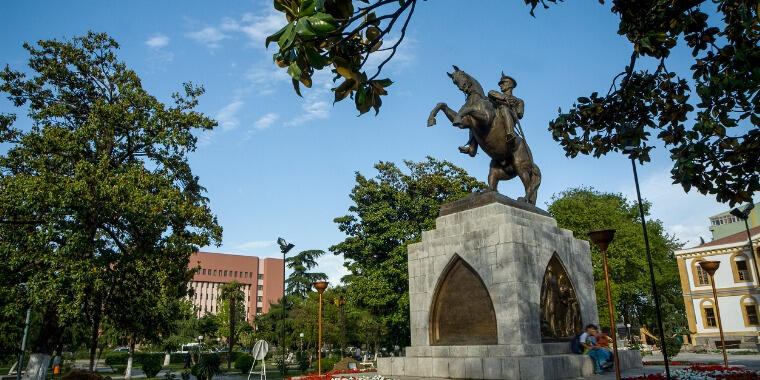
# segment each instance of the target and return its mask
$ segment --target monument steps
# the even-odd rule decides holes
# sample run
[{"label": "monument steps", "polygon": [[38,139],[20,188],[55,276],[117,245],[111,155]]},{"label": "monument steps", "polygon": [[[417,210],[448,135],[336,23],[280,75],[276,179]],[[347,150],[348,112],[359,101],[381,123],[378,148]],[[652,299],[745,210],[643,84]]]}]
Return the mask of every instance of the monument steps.
[{"label": "monument steps", "polygon": [[[396,357],[378,358],[378,367],[383,369],[383,374],[395,378],[400,376],[406,379],[536,379],[575,379],[593,375],[593,363],[589,356],[570,353],[548,353],[555,351],[570,351],[567,349],[549,348],[544,355],[528,356],[489,356],[498,350],[486,350],[485,355],[479,350],[476,355],[454,356],[442,356],[447,350],[439,350],[430,356],[410,356],[409,348],[414,352],[414,347],[407,347],[407,357]],[[641,357],[638,351],[619,350],[620,368],[624,370],[642,367]],[[476,353],[470,350],[464,350],[468,353]]]}]

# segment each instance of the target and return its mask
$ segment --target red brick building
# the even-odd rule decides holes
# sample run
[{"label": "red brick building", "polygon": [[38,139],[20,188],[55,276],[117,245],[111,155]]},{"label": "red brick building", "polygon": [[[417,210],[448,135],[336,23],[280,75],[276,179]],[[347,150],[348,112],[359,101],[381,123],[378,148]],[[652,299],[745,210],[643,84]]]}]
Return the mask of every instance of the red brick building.
[{"label": "red brick building", "polygon": [[194,291],[191,299],[194,305],[199,309],[198,316],[200,317],[206,314],[217,314],[217,301],[220,296],[220,285],[234,281],[243,284],[246,315],[246,320],[250,321],[257,315],[268,311],[271,303],[276,303],[283,295],[283,269],[284,263],[282,259],[270,258],[261,259],[254,256],[202,252],[198,252],[191,257],[189,264],[191,268],[199,268],[189,285]]}]

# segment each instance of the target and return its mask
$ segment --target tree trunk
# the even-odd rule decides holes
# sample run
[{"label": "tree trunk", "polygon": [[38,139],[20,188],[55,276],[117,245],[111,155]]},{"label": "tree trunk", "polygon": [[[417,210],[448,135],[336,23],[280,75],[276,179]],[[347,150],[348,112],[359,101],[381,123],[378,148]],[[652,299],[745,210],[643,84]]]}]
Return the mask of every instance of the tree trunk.
[{"label": "tree trunk", "polygon": [[57,314],[53,308],[48,308],[44,313],[42,320],[42,325],[38,336],[32,346],[32,353],[27,361],[25,380],[46,380],[48,368],[51,360],[51,356],[59,341],[61,334],[61,329],[59,328]]},{"label": "tree trunk", "polygon": [[103,346],[100,346],[98,350],[98,354],[96,358],[95,365],[96,369],[99,363],[99,359],[100,360],[102,356]]},{"label": "tree trunk", "polygon": [[135,348],[134,338],[130,338],[129,354],[125,371],[125,379],[131,379],[132,377],[133,358],[134,356],[134,346]]},{"label": "tree trunk", "polygon": [[165,353],[164,361],[163,363],[163,367],[166,367],[170,365],[171,357],[171,350],[167,349]]},{"label": "tree trunk", "polygon": [[228,356],[228,370],[231,370],[232,352],[234,343],[235,331],[235,319],[236,303],[231,299],[229,303],[230,307],[230,321],[229,319],[230,325],[230,329],[228,341],[229,345],[228,353],[227,358]]},{"label": "tree trunk", "polygon": [[42,380],[46,379],[47,375],[48,366],[50,365],[51,355],[46,353],[32,353],[28,361],[25,374],[24,379],[31,380]]},{"label": "tree trunk", "polygon": [[99,333],[99,328],[101,320],[102,309],[100,306],[100,302],[96,301],[92,301],[96,304],[93,307],[93,315],[91,321],[92,322],[90,334],[89,361],[89,370],[94,372],[95,368],[95,361],[98,343]]}]

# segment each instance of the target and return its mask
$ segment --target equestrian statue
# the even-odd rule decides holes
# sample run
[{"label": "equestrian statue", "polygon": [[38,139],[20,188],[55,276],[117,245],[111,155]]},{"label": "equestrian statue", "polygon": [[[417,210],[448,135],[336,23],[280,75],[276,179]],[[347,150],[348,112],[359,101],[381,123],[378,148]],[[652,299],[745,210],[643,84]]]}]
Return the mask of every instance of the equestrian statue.
[{"label": "equestrian statue", "polygon": [[491,90],[487,96],[477,80],[454,65],[454,73],[447,73],[454,83],[466,96],[465,105],[457,112],[444,103],[438,103],[431,112],[427,123],[429,127],[436,124],[435,116],[442,110],[454,126],[469,130],[469,140],[467,144],[459,148],[460,152],[475,157],[479,145],[491,158],[488,182],[490,190],[497,191],[498,181],[509,180],[519,176],[525,188],[525,196],[517,199],[535,205],[537,196],[537,191],[541,181],[541,173],[534,161],[519,122],[524,113],[524,101],[511,94],[516,85],[515,79],[502,73],[499,85],[501,92]]}]

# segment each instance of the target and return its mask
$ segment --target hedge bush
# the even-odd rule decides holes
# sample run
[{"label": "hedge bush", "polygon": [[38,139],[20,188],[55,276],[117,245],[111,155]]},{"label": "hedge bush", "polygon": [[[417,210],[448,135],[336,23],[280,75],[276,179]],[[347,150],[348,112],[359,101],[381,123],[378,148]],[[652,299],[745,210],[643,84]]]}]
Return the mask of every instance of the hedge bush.
[{"label": "hedge bush", "polygon": [[[126,365],[128,360],[129,354],[126,352],[112,352],[107,353],[105,356],[105,364],[111,367],[119,365]],[[152,360],[157,359],[162,364],[165,354],[166,353],[164,353],[134,352],[133,365],[140,365],[144,363],[148,360]],[[184,354],[180,354],[182,359],[179,363],[184,362]]]},{"label": "hedge bush", "polygon": [[248,374],[249,371],[254,362],[253,356],[245,354],[243,355],[238,355],[237,359],[235,360],[234,367],[239,370],[243,374]]},{"label": "hedge bush", "polygon": [[145,374],[149,378],[155,377],[158,372],[162,369],[162,363],[163,359],[156,355],[151,355],[146,357],[142,361],[142,369]]},{"label": "hedge bush", "polygon": [[61,380],[103,380],[104,378],[98,374],[92,372],[76,369],[74,369],[64,374],[61,378]]}]

